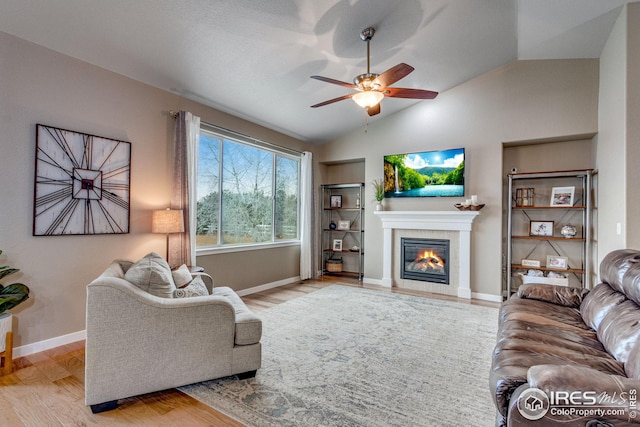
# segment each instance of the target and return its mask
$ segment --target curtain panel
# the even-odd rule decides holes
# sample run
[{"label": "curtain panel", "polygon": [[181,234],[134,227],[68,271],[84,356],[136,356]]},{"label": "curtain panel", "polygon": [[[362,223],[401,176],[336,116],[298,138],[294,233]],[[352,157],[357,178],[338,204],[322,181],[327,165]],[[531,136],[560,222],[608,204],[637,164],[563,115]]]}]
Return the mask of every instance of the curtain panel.
[{"label": "curtain panel", "polygon": [[314,277],[313,270],[312,254],[313,232],[313,208],[314,194],[313,190],[312,153],[304,151],[301,156],[300,205],[300,239],[301,243],[300,254],[300,276],[301,280],[309,279]]},{"label": "curtain panel", "polygon": [[190,266],[196,265],[195,237],[196,227],[196,217],[197,163],[200,128],[200,118],[188,112],[180,111],[176,117],[174,140],[174,167],[171,209],[182,209],[184,214],[184,224],[185,232],[172,234],[169,239],[169,265],[177,265],[186,264]]}]

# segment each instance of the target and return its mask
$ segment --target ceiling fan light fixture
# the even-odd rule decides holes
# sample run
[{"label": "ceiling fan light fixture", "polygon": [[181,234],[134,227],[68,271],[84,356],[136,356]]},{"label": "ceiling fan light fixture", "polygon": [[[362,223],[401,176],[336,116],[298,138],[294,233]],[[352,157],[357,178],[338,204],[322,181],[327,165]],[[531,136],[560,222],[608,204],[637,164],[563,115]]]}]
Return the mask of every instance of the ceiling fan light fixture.
[{"label": "ceiling fan light fixture", "polygon": [[384,98],[384,94],[377,91],[369,90],[365,91],[359,92],[353,95],[352,98],[359,106],[363,108],[367,108],[372,107],[380,103],[383,98]]}]

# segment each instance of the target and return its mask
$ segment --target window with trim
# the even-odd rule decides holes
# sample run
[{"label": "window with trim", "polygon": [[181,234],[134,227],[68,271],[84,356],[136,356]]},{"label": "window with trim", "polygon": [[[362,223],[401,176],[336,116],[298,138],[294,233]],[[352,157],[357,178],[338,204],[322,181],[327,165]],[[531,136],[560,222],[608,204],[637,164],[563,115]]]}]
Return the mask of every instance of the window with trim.
[{"label": "window with trim", "polygon": [[196,246],[200,249],[232,245],[265,244],[298,239],[300,157],[277,151],[250,141],[201,128],[198,158]]}]

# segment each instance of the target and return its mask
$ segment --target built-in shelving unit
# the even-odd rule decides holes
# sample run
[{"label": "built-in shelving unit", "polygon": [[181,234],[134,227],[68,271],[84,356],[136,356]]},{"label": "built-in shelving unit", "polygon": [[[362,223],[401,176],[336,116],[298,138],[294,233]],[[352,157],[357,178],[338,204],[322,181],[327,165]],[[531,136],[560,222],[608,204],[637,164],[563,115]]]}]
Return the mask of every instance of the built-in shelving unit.
[{"label": "built-in shelving unit", "polygon": [[363,211],[364,183],[352,183],[348,184],[334,184],[322,186],[322,208],[321,213],[322,229],[321,234],[322,270],[323,274],[350,275],[362,280],[364,256],[363,248],[364,242]]},{"label": "built-in shelving unit", "polygon": [[[540,271],[546,276],[551,272],[559,273],[565,276],[567,280],[542,277],[536,280],[542,283],[557,283],[590,288],[591,262],[592,169],[527,173],[513,173],[508,175],[508,185],[509,203],[507,223],[506,298],[510,296],[522,282],[524,274],[531,269]],[[560,193],[573,195],[568,199],[559,202],[551,197]],[[574,226],[577,233],[573,236],[564,236],[561,230]],[[548,260],[560,261],[561,266],[547,265]],[[537,225],[546,227],[539,233],[535,232]],[[540,265],[530,265],[536,262]]]}]

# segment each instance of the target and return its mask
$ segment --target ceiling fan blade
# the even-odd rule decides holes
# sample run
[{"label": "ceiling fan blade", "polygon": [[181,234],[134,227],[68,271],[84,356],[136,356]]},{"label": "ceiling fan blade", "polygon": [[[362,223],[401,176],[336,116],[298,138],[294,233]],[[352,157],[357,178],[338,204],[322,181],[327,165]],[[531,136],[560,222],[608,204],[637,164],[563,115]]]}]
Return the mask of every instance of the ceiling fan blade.
[{"label": "ceiling fan blade", "polygon": [[369,116],[373,116],[379,114],[381,110],[380,103],[379,103],[375,105],[376,106],[366,108],[367,113]]},{"label": "ceiling fan blade", "polygon": [[402,88],[395,88],[387,87],[385,91],[385,96],[399,98],[424,99],[434,99],[438,94],[438,92],[431,91],[427,90],[416,89]]},{"label": "ceiling fan blade", "polygon": [[351,98],[354,94],[349,94],[340,97],[331,99],[317,104],[311,106],[311,108],[315,108],[323,106],[337,102],[343,100]]},{"label": "ceiling fan blade", "polygon": [[381,85],[380,89],[383,89],[392,84],[398,81],[406,76],[411,73],[415,69],[409,65],[404,63],[400,63],[379,75],[375,80]]},{"label": "ceiling fan blade", "polygon": [[310,78],[318,80],[329,83],[334,84],[348,88],[352,89],[356,88],[354,84],[341,81],[321,76],[313,75],[315,76],[310,76]]}]

